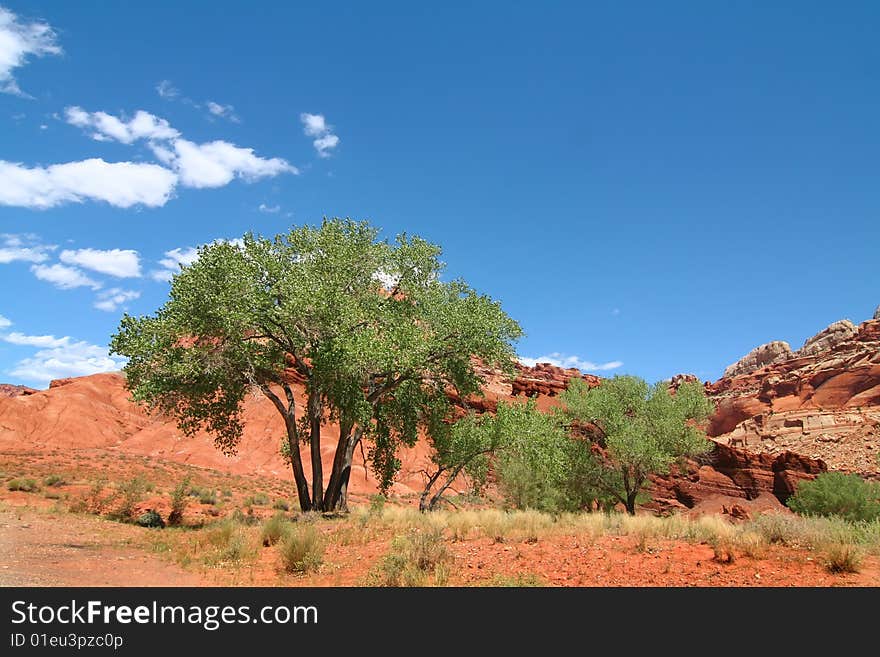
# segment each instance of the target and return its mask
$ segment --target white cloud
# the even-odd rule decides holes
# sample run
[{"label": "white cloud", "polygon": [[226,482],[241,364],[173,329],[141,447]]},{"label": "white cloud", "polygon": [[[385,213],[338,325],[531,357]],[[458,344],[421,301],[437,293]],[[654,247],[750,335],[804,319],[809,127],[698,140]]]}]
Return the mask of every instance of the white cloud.
[{"label": "white cloud", "polygon": [[31,346],[43,348],[49,347],[52,348],[64,346],[68,344],[69,338],[56,338],[51,335],[34,336],[30,335],[26,335],[19,332],[13,332],[9,334],[2,336],[3,340],[12,344],[26,346]]},{"label": "white cloud", "polygon": [[0,315],[0,328],[6,328],[12,325],[12,324],[11,320],[2,315]]},{"label": "white cloud", "polygon": [[17,15],[0,6],[0,92],[24,96],[13,74],[13,70],[24,65],[29,56],[59,55],[63,52],[56,42],[56,36],[51,26],[43,22],[21,22]]},{"label": "white cloud", "polygon": [[46,265],[38,264],[31,266],[31,270],[37,278],[51,283],[61,289],[70,289],[78,287],[90,287],[94,290],[100,289],[102,284],[85,275],[82,271],[74,267],[70,267],[60,264]]},{"label": "white cloud", "polygon": [[168,121],[157,117],[151,113],[139,110],[135,113],[134,117],[127,121],[101,111],[90,113],[77,106],[73,106],[65,108],[65,116],[67,123],[85,129],[92,130],[91,137],[100,141],[112,139],[125,144],[130,144],[140,139],[161,140],[170,140],[179,137],[180,133],[169,125]]},{"label": "white cloud", "polygon": [[333,127],[327,124],[324,116],[320,114],[301,113],[300,119],[304,127],[303,129],[305,136],[316,137],[313,144],[319,156],[325,158],[331,155],[330,151],[336,147],[339,143],[339,137],[332,132]]},{"label": "white cloud", "polygon": [[209,100],[206,104],[209,111],[212,115],[227,119],[228,120],[235,123],[239,123],[240,121],[239,117],[235,114],[234,107],[230,105],[223,105]]},{"label": "white cloud", "polygon": [[75,341],[68,336],[57,338],[53,336],[28,336],[20,334],[11,334],[16,336],[16,341],[9,339],[13,336],[4,336],[4,340],[22,345],[41,347],[34,355],[18,362],[10,372],[14,376],[37,382],[48,382],[54,379],[86,375],[122,369],[124,359],[110,357],[106,348],[97,346],[84,341]]},{"label": "white cloud", "polygon": [[81,267],[120,278],[141,277],[139,254],[134,250],[124,250],[120,249],[102,250],[87,248],[76,250],[63,250],[58,258],[63,262],[70,265],[77,265]]},{"label": "white cloud", "polygon": [[108,312],[114,312],[119,307],[129,301],[136,299],[140,297],[140,292],[131,290],[126,290],[119,288],[112,288],[98,294],[98,298],[94,304],[94,307],[100,310]]},{"label": "white cloud", "polygon": [[216,141],[200,144],[183,139],[178,139],[173,142],[173,153],[167,149],[153,150],[158,158],[171,158],[167,163],[176,170],[183,185],[196,188],[222,187],[237,177],[249,182],[265,177],[273,177],[282,173],[298,174],[299,170],[280,158],[261,158],[255,155],[253,149],[239,147],[224,141]]},{"label": "white cloud", "polygon": [[85,160],[32,168],[16,163],[0,160],[0,205],[45,209],[72,202],[102,201],[117,207],[126,208],[136,205],[155,207],[164,205],[170,198],[177,182],[177,174],[156,164],[125,162],[108,163],[98,157]]},{"label": "white cloud", "polygon": [[165,99],[173,99],[179,96],[179,92],[172,84],[169,80],[163,80],[157,84],[156,89],[159,96]]},{"label": "white cloud", "polygon": [[150,275],[155,280],[162,282],[169,282],[175,274],[179,272],[181,267],[187,266],[193,263],[198,257],[198,250],[194,247],[185,247],[183,248],[176,248],[164,253],[165,257],[159,261],[162,269],[152,271]]},{"label": "white cloud", "polygon": [[557,367],[568,368],[576,368],[583,371],[605,371],[619,368],[624,364],[620,361],[612,361],[605,363],[595,363],[590,361],[582,360],[578,355],[567,356],[558,352],[553,353],[535,358],[523,357],[519,357],[519,362],[526,366],[533,367],[538,363],[549,363]]},{"label": "white cloud", "polygon": [[48,251],[54,250],[57,246],[41,244],[36,236],[31,234],[0,234],[0,241],[2,245],[0,249],[0,264],[6,264],[16,261],[23,261],[37,263],[44,262],[49,258]]},{"label": "white cloud", "polygon": [[269,206],[264,203],[261,203],[258,208],[259,211],[265,213],[274,214],[280,212],[281,208],[280,205]]}]

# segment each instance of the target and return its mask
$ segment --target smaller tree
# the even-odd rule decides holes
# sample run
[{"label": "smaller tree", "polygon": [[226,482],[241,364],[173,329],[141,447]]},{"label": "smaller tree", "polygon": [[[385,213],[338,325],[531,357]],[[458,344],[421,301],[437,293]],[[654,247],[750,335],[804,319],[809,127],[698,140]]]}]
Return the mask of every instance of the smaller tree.
[{"label": "smaller tree", "polygon": [[651,386],[640,378],[632,376],[615,376],[590,389],[584,381],[575,378],[560,398],[563,416],[574,422],[595,427],[596,442],[606,454],[592,471],[587,473],[594,486],[623,504],[629,514],[634,515],[637,498],[652,474],[667,473],[674,461],[708,451],[710,444],[704,433],[695,425],[708,417],[713,408],[700,383],[683,383],[673,395],[664,381]]}]

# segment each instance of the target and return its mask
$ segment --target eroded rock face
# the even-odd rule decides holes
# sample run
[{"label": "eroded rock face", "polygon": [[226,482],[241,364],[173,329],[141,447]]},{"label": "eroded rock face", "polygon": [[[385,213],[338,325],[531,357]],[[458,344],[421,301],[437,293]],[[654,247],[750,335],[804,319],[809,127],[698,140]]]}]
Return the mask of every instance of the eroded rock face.
[{"label": "eroded rock face", "polygon": [[583,374],[576,368],[565,369],[546,363],[538,363],[533,367],[529,367],[516,363],[517,375],[512,384],[512,392],[513,396],[524,395],[529,398],[534,395],[555,397],[566,389],[570,380],[574,378],[579,378],[587,382],[590,387],[596,387],[601,380],[598,376]]},{"label": "eroded rock face", "polygon": [[844,320],[833,324],[807,341],[801,349],[785,358],[756,369],[738,368],[737,372],[707,386],[707,393],[716,400],[717,408],[708,425],[707,433],[721,442],[756,452],[776,455],[789,451],[825,461],[831,468],[870,474],[880,472],[877,455],[880,451],[880,320],[869,320],[858,326]]},{"label": "eroded rock face", "polygon": [[792,351],[788,343],[783,341],[774,341],[755,348],[740,360],[726,368],[724,372],[724,378],[731,377],[749,373],[763,367],[782,361],[786,360],[791,357]]},{"label": "eroded rock face", "polygon": [[798,482],[815,478],[818,474],[827,471],[827,465],[822,461],[787,452],[776,455],[751,453],[747,451],[716,443],[712,451],[697,460],[689,460],[683,469],[675,469],[668,475],[652,477],[649,492],[653,500],[646,506],[662,511],[677,508],[694,508],[711,499],[719,498],[727,500],[734,498],[751,501],[771,493],[782,505],[795,492]]}]

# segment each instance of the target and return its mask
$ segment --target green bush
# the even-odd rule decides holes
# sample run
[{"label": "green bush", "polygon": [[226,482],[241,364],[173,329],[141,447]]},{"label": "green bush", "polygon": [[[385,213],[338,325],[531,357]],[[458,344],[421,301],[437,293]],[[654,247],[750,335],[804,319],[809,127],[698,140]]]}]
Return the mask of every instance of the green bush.
[{"label": "green bush", "polygon": [[292,573],[305,573],[319,569],[323,560],[324,546],[315,527],[309,523],[301,526],[292,527],[286,534],[281,542],[280,553],[285,570]]},{"label": "green bush", "polygon": [[187,475],[173,490],[171,494],[171,511],[168,517],[168,525],[175,526],[182,524],[183,520],[183,515],[188,502],[187,493],[190,484],[191,476]]},{"label": "green bush", "polygon": [[434,574],[434,584],[443,585],[448,579],[451,557],[439,527],[421,530],[411,530],[408,534],[395,537],[391,545],[391,549],[373,573],[371,583],[381,586],[399,587],[426,586],[429,574]]},{"label": "green bush", "polygon": [[796,493],[788,501],[788,506],[798,514],[810,516],[836,516],[852,522],[863,521],[871,521],[880,518],[880,485],[867,481],[856,475],[845,474],[840,472],[827,472],[821,474],[813,480],[801,482]]},{"label": "green bush", "polygon": [[164,528],[165,524],[158,512],[152,509],[149,509],[135,520],[135,524],[142,527],[153,528]]},{"label": "green bush", "polygon": [[199,497],[199,502],[202,504],[215,505],[217,502],[217,496],[215,491],[201,490]]},{"label": "green bush", "polygon": [[62,475],[55,474],[51,474],[43,479],[43,484],[48,487],[61,486],[67,483],[65,479]]},{"label": "green bush", "polygon": [[282,499],[278,499],[273,505],[273,509],[286,512],[289,511],[289,503]]},{"label": "green bush", "polygon": [[9,481],[7,485],[9,491],[35,492],[41,490],[38,484],[34,479],[28,478],[17,478]]}]

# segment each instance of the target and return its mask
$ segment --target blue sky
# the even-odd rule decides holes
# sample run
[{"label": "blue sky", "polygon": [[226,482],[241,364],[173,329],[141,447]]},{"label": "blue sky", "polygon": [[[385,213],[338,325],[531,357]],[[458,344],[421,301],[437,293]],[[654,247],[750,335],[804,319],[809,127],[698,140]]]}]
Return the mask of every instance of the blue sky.
[{"label": "blue sky", "polygon": [[272,235],[294,224],[319,222],[323,215],[370,219],[390,236],[405,230],[441,244],[448,271],[501,301],[528,333],[517,348],[524,358],[548,357],[601,373],[633,373],[655,381],[683,371],[714,381],[728,365],[758,344],[781,338],[795,347],[837,318],[863,322],[880,302],[878,156],[880,149],[880,6],[873,2],[603,3],[295,3],[151,2],[147,4],[0,0],[0,377],[0,381],[45,386],[50,378],[114,368],[105,347],[123,312],[152,313],[167,296],[167,274],[199,244],[253,231]]}]

